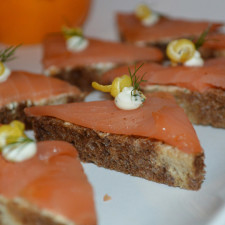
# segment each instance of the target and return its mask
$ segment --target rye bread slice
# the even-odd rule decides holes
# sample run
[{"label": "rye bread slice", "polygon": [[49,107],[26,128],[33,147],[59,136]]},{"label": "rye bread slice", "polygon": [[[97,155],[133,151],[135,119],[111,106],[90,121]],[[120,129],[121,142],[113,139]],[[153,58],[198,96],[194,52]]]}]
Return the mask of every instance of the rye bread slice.
[{"label": "rye bread slice", "polygon": [[179,150],[179,149],[157,140],[142,137],[113,134],[98,131],[66,122],[52,117],[43,116],[33,118],[33,127],[37,141],[48,140],[62,140],[73,144],[78,151],[80,159],[85,162],[89,162],[94,163],[99,166],[111,169],[131,175],[140,177],[160,183],[191,190],[197,190],[200,188],[203,181],[205,172],[204,167],[204,153],[194,154],[189,154]]}]

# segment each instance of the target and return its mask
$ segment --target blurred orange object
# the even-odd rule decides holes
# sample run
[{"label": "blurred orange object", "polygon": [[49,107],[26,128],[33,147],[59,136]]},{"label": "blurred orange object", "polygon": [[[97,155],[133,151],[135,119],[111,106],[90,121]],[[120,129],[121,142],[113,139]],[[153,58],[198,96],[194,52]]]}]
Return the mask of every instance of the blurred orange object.
[{"label": "blurred orange object", "polygon": [[62,25],[79,26],[83,24],[87,15],[90,6],[91,0],[5,0],[1,1],[0,26],[0,41],[9,44],[29,44],[41,42],[44,36],[48,33],[61,31]]}]

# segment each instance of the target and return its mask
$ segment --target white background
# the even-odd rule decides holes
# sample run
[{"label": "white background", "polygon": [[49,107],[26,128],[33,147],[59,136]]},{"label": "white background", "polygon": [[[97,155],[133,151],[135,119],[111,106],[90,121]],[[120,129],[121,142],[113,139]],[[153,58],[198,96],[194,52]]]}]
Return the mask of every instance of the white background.
[{"label": "white background", "polygon": [[[85,164],[84,166],[90,181],[94,188],[99,225],[185,225],[193,224],[204,225],[225,225],[225,130],[199,126],[195,126],[199,138],[202,145],[205,150],[207,171],[206,178],[200,191],[193,192],[170,187],[127,175],[97,167],[95,165]],[[171,16],[185,17],[191,19],[212,19],[218,21],[225,21],[225,0],[167,0],[144,1],[153,7],[153,9]],[[139,1],[131,0],[95,0],[92,5],[92,9],[85,27],[85,33],[90,36],[114,40],[118,39],[114,18],[116,10],[125,11],[132,11]],[[42,72],[41,62],[42,50],[40,45],[21,47],[18,51],[18,58],[9,64],[12,69],[24,69],[33,72]],[[105,194],[111,195],[112,200],[107,202],[102,201]],[[95,93],[90,96],[88,100],[99,98],[99,95]]]}]

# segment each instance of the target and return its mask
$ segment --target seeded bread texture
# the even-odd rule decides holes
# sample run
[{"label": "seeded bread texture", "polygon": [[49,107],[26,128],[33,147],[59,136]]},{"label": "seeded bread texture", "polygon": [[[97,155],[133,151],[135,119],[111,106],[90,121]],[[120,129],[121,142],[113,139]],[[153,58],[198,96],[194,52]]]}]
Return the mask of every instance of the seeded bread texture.
[{"label": "seeded bread texture", "polygon": [[166,144],[160,141],[150,139],[141,137],[112,134],[102,132],[76,125],[57,119],[50,117],[37,117],[33,119],[33,128],[35,132],[36,139],[39,141],[48,140],[63,140],[73,144],[78,151],[80,159],[85,162],[90,162],[99,166],[140,177],[160,183],[166,184],[170,186],[177,186],[185,189],[196,190],[200,188],[204,178],[204,155],[203,153],[196,155],[184,153],[175,147]]}]

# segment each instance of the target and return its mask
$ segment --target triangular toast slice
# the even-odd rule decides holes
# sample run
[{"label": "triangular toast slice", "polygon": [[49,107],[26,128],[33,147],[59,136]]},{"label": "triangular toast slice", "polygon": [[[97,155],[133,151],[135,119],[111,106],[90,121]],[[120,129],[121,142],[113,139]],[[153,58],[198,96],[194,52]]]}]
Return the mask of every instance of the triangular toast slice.
[{"label": "triangular toast slice", "polygon": [[172,96],[161,93],[148,96],[143,106],[135,110],[122,110],[117,108],[113,101],[105,101],[74,103],[57,106],[51,106],[35,107],[24,109],[27,115],[33,117],[33,126],[37,140],[63,140],[72,143],[78,151],[80,159],[87,162],[94,162],[96,165],[152,180],[157,182],[188,189],[199,189],[204,178],[204,154],[196,134],[183,109],[178,106]]},{"label": "triangular toast slice", "polygon": [[96,225],[96,216],[93,197],[93,193],[91,185],[89,184],[79,160],[77,152],[70,144],[60,141],[47,141],[37,143],[37,154],[32,158],[23,162],[15,163],[7,161],[0,155],[0,225],[32,225],[36,224],[47,225]]},{"label": "triangular toast slice", "polygon": [[51,105],[79,101],[83,100],[85,95],[78,88],[58,79],[53,78],[44,76],[40,74],[34,74],[29,72],[21,71],[12,71],[11,74],[6,81],[0,83],[0,123],[5,124],[9,123],[14,120],[19,120],[25,123],[27,128],[31,127],[31,126],[25,115],[23,111],[25,107],[36,105]]},{"label": "triangular toast slice", "polygon": [[[137,71],[136,76],[140,79],[143,73],[145,73],[145,82],[140,83],[140,88],[144,93],[157,92],[164,92],[172,94],[175,98],[177,102],[185,111],[192,123],[204,125],[210,125],[216,127],[225,128],[225,109],[224,105],[225,99],[225,58],[218,58],[214,59],[206,60],[203,66],[199,67],[174,66],[165,66],[154,63],[146,63]],[[105,73],[102,77],[101,83],[106,84],[110,84],[114,79],[122,74],[129,74],[129,69],[132,74],[135,70],[135,66],[133,65],[128,68],[127,66],[120,66]]]},{"label": "triangular toast slice", "polygon": [[155,47],[140,47],[129,44],[127,44],[99,39],[87,38],[89,44],[84,50],[76,52],[68,50],[66,46],[66,39],[61,35],[49,35],[44,41],[43,45],[44,51],[43,61],[44,73],[49,76],[53,76],[67,81],[78,86],[81,90],[92,91],[91,82],[94,81],[98,81],[102,74],[106,71],[120,65],[129,65],[138,62],[144,61],[148,62],[151,61],[158,62],[163,59],[163,55],[161,51]]}]

